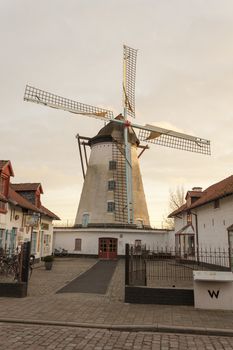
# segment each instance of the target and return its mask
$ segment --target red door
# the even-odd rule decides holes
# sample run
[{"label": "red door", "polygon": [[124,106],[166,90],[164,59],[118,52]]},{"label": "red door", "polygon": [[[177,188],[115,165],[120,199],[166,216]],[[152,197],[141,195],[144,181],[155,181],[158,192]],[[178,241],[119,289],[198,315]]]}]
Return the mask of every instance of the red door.
[{"label": "red door", "polygon": [[117,258],[117,239],[115,238],[99,238],[99,258],[104,259],[113,259]]}]

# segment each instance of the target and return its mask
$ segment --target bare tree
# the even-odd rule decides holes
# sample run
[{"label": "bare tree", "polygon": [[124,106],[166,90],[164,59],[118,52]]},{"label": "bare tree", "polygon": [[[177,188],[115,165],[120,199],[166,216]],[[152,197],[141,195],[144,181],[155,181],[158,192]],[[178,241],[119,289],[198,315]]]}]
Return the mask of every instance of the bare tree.
[{"label": "bare tree", "polygon": [[177,209],[185,203],[185,193],[183,185],[182,186],[178,186],[174,189],[170,189],[169,192],[169,209],[171,212]]},{"label": "bare tree", "polygon": [[172,218],[168,218],[168,215],[180,207],[185,203],[185,191],[183,185],[179,186],[178,186],[174,189],[169,188],[169,196],[168,209],[168,213],[165,214],[163,220],[163,227],[167,229],[173,229],[174,227],[174,219]]}]

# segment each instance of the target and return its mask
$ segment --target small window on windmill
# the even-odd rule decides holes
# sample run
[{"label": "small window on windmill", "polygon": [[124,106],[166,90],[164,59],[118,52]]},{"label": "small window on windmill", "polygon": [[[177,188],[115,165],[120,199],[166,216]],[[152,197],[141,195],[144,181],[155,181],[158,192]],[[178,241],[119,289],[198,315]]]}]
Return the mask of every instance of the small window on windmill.
[{"label": "small window on windmill", "polygon": [[89,222],[89,213],[84,213],[82,217],[82,227],[87,227]]},{"label": "small window on windmill", "polygon": [[117,162],[113,160],[112,160],[110,161],[109,162],[109,170],[116,170],[117,166]]},{"label": "small window on windmill", "polygon": [[141,218],[137,218],[139,219],[136,219],[136,222],[137,228],[143,228],[143,220]]},{"label": "small window on windmill", "polygon": [[108,190],[111,191],[115,190],[116,184],[117,183],[113,180],[109,180],[108,183]]},{"label": "small window on windmill", "polygon": [[114,212],[115,210],[115,202],[109,201],[107,204],[107,211],[110,212]]}]

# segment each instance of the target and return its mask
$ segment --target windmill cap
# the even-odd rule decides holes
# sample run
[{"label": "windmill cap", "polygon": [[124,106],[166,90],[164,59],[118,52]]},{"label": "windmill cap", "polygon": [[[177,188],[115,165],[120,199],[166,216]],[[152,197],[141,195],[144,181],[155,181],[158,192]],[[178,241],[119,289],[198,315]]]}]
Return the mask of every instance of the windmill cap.
[{"label": "windmill cap", "polygon": [[[90,139],[89,142],[90,145],[103,142],[111,142],[116,141],[123,144],[124,142],[124,124],[115,123],[114,121],[111,121],[101,129],[100,130],[97,135]],[[136,145],[138,146],[140,142],[135,133],[133,129],[129,125],[128,130],[128,140],[132,145]],[[124,117],[120,114],[114,119],[120,120],[124,120]]]}]

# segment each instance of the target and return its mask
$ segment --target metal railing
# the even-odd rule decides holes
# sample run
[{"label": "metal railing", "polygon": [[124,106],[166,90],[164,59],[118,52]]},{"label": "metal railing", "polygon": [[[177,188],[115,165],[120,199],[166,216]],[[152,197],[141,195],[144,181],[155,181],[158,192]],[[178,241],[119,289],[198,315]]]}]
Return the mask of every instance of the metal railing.
[{"label": "metal railing", "polygon": [[126,265],[128,264],[126,271],[126,284],[131,285],[158,286],[169,286],[174,287],[181,286],[192,287],[193,279],[193,270],[199,270],[226,271],[231,271],[231,258],[228,250],[220,249],[205,249],[182,251],[170,248],[158,248],[151,250],[146,248],[146,246],[134,246],[126,245]]}]

